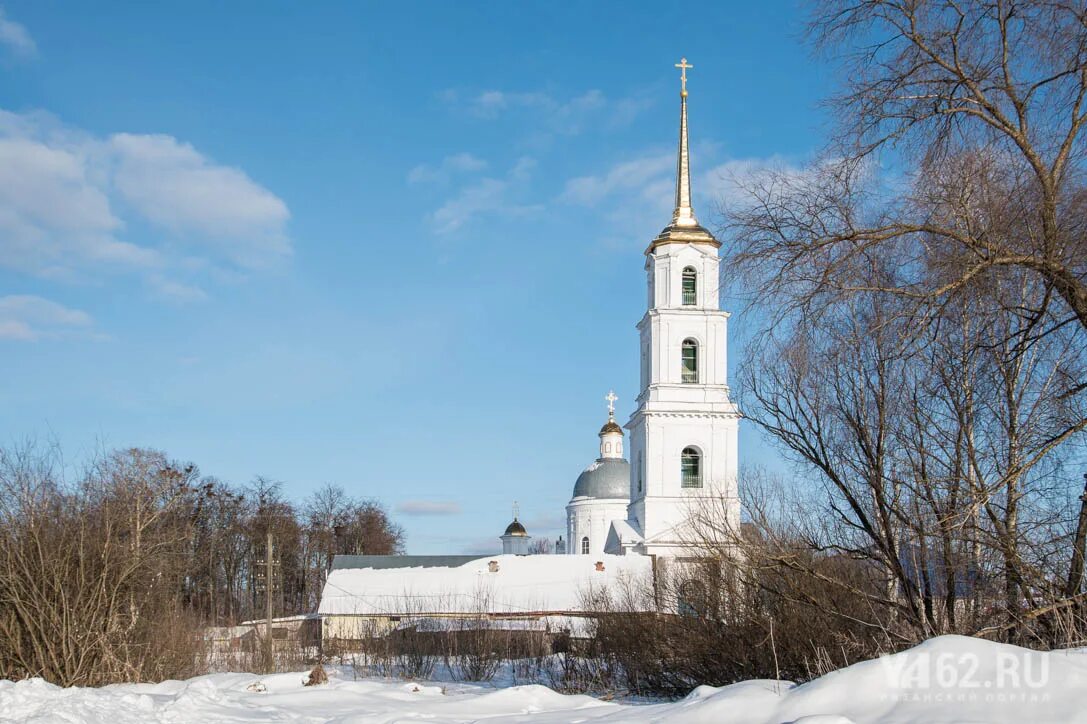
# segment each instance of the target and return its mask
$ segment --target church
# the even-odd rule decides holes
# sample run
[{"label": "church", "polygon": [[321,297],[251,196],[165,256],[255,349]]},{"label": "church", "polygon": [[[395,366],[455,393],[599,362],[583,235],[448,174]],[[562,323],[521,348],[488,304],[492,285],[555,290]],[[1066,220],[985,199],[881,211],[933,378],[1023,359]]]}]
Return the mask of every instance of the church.
[{"label": "church", "polygon": [[337,556],[325,585],[319,612],[326,620],[326,637],[353,638],[346,630],[365,618],[393,626],[405,615],[453,616],[471,613],[532,618],[578,615],[586,588],[615,586],[638,577],[654,576],[658,559],[681,559],[692,555],[687,525],[693,509],[704,505],[723,512],[731,529],[739,529],[740,508],[737,488],[739,411],[730,399],[727,381],[727,313],[719,308],[719,241],[698,222],[693,208],[688,130],[687,60],[675,65],[681,72],[680,109],[674,208],[671,221],[645,248],[646,307],[636,326],[639,333],[640,383],[635,409],[623,427],[615,419],[615,393],[607,394],[608,418],[599,431],[599,455],[577,478],[566,511],[566,538],[555,555],[528,555],[531,536],[516,516],[501,536],[502,556]]}]

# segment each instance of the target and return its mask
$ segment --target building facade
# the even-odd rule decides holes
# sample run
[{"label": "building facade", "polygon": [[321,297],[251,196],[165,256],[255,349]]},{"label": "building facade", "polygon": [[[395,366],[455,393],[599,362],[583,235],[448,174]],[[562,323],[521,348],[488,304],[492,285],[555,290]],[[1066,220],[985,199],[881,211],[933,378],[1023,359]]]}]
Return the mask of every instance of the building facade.
[{"label": "building facade", "polygon": [[567,520],[567,552],[572,555],[600,555],[604,553],[605,544],[613,520],[626,518],[629,501],[630,466],[624,455],[624,434],[614,417],[614,403],[617,398],[612,391],[607,397],[609,405],[609,418],[599,433],[600,442],[599,457],[578,476],[572,497],[566,508]]},{"label": "building facade", "polygon": [[613,553],[629,552],[663,555],[681,555],[693,536],[688,524],[693,514],[707,513],[739,530],[737,483],[739,412],[730,399],[727,377],[727,325],[729,314],[719,308],[719,241],[697,221],[692,205],[687,119],[686,59],[679,66],[683,72],[674,213],[671,221],[646,249],[647,309],[637,326],[640,334],[640,393],[629,421],[631,469],[627,516],[612,526],[605,549]]}]

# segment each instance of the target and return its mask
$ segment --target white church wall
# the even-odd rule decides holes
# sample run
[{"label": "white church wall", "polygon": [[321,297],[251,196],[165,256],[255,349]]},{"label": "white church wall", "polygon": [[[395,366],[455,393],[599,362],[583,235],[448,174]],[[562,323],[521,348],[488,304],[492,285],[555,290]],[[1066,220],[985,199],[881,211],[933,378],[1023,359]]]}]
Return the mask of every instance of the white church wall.
[{"label": "white church wall", "polygon": [[[659,309],[696,308],[717,310],[719,303],[719,258],[714,247],[705,247],[683,244],[672,244],[661,247],[647,259],[647,271],[651,286],[649,296],[651,308]],[[682,290],[682,270],[693,267],[697,274],[696,305],[683,305]]]},{"label": "white church wall", "polygon": [[[648,541],[663,536],[664,540],[682,543],[686,536],[675,528],[688,519],[693,507],[709,504],[718,509],[723,498],[727,501],[732,525],[739,526],[739,503],[737,495],[737,465],[738,425],[735,416],[677,413],[652,413],[639,419],[631,431],[631,453],[635,459],[644,458],[645,472],[642,492],[637,490],[637,473],[632,473],[631,501],[627,517],[638,522],[637,527]],[[702,486],[698,488],[682,487],[681,454],[686,446],[698,449],[702,457]]]},{"label": "white church wall", "polygon": [[607,535],[612,521],[626,518],[628,500],[620,498],[574,498],[567,506],[567,533],[569,541],[567,552],[572,555],[581,555],[583,550],[582,538],[589,537],[589,555],[603,555]]}]

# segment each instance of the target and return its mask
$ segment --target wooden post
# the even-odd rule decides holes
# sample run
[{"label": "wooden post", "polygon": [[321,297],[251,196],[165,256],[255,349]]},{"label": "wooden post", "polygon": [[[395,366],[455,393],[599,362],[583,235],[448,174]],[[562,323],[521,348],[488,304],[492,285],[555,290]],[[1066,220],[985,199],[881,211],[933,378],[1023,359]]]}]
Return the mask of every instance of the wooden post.
[{"label": "wooden post", "polygon": [[1066,597],[1070,598],[1078,594],[1081,585],[1084,568],[1085,554],[1085,545],[1087,545],[1087,474],[1084,474],[1084,493],[1080,496],[1081,506],[1079,513],[1077,528],[1072,546],[1072,553],[1068,577],[1064,593]]},{"label": "wooden post", "polygon": [[274,649],[272,637],[273,607],[272,601],[273,589],[273,535],[270,525],[267,532],[265,564],[266,568],[266,638],[265,643],[268,674],[275,671],[274,660]]}]

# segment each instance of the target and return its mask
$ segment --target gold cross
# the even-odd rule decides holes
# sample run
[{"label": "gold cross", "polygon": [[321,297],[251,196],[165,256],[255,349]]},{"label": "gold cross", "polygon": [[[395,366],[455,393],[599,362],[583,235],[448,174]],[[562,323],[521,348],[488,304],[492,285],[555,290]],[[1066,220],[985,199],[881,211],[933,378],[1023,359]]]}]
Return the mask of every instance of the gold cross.
[{"label": "gold cross", "polygon": [[679,64],[675,64],[675,67],[681,69],[681,79],[682,87],[681,94],[685,96],[687,95],[686,86],[686,70],[695,67],[692,65],[688,64],[686,58],[681,58],[681,62]]},{"label": "gold cross", "polygon": [[605,399],[608,403],[609,415],[614,415],[614,403],[618,398],[613,391],[609,391],[609,392]]}]

